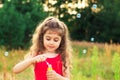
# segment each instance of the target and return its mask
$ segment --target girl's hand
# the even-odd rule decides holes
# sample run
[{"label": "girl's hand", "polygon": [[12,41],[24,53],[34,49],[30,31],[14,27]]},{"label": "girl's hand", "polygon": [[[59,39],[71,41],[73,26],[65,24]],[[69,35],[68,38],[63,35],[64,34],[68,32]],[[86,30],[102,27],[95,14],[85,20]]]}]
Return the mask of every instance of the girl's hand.
[{"label": "girl's hand", "polygon": [[58,74],[53,70],[49,71],[47,71],[47,80],[57,80],[57,76]]},{"label": "girl's hand", "polygon": [[62,76],[57,73],[53,70],[49,71],[47,71],[47,80],[71,80],[69,78],[65,77]]},{"label": "girl's hand", "polygon": [[33,57],[33,63],[45,61],[46,59],[47,58],[43,55],[36,55],[38,56]]}]

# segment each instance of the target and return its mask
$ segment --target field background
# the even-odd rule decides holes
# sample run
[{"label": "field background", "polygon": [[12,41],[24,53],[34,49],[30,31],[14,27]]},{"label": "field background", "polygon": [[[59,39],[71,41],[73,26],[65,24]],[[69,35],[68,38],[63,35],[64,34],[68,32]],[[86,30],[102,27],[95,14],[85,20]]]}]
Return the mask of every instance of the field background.
[{"label": "field background", "polygon": [[[72,43],[74,52],[73,52],[72,56],[73,55],[72,61],[73,63],[73,67],[71,71],[72,75],[71,76],[71,80],[120,80],[120,44],[114,44],[100,43],[82,42],[73,41]],[[5,51],[7,50],[3,47],[0,47],[0,80],[33,80],[32,66],[23,72],[17,75],[12,73],[12,67],[17,63],[22,60],[23,60],[24,56],[28,51],[29,50],[20,50],[22,49],[17,50]],[[7,51],[8,53],[8,54],[6,53]]]}]

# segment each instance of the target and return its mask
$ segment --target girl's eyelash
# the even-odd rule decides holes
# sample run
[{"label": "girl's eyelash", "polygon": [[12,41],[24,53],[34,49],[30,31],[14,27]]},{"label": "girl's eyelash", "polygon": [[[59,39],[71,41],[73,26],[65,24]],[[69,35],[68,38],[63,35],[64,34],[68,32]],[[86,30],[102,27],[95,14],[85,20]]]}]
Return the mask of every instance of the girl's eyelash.
[{"label": "girl's eyelash", "polygon": [[51,39],[46,39],[49,40]]},{"label": "girl's eyelash", "polygon": [[54,40],[56,42],[59,40]]},{"label": "girl's eyelash", "polygon": [[46,37],[46,40],[50,40],[50,38],[48,37]]},{"label": "girl's eyelash", "polygon": [[60,41],[58,39],[54,39],[55,42]]}]

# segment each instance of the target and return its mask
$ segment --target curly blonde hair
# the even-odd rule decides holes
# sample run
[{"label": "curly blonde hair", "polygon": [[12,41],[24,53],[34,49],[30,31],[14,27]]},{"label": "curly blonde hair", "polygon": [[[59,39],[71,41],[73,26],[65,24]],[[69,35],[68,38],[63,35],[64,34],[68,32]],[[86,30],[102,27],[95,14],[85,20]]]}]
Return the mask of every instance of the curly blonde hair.
[{"label": "curly blonde hair", "polygon": [[63,22],[58,19],[54,17],[49,17],[47,18],[43,21],[43,22],[38,25],[36,29],[34,34],[33,35],[32,40],[32,44],[30,48],[30,53],[34,56],[39,55],[37,54],[42,54],[42,53],[45,49],[43,43],[43,38],[44,34],[47,30],[51,30],[56,32],[60,35],[62,39],[59,47],[56,51],[57,54],[58,52],[61,56],[62,61],[64,66],[64,71],[66,71],[66,69],[70,67],[71,63],[70,59],[71,57],[72,49],[70,40],[69,36],[69,32],[67,26],[63,23],[65,22]]}]

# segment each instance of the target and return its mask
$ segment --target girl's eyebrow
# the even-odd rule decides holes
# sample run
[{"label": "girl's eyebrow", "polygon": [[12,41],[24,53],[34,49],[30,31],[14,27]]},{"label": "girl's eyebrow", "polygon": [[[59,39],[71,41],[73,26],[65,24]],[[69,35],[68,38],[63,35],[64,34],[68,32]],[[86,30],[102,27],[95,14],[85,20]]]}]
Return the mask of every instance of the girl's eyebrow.
[{"label": "girl's eyebrow", "polygon": [[44,36],[47,37],[51,37],[48,35]]}]

